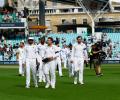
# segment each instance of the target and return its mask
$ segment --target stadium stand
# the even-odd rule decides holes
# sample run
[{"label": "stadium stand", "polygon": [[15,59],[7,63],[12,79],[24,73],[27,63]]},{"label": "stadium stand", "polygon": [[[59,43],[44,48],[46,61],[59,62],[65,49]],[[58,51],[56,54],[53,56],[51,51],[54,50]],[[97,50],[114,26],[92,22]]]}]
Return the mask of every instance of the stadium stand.
[{"label": "stadium stand", "polygon": [[112,53],[112,58],[118,60],[116,59],[120,59],[119,55],[120,56],[119,52],[120,54],[120,33],[108,33],[108,37],[112,42],[112,49],[113,47],[112,51],[113,55]]},{"label": "stadium stand", "polygon": [[[108,52],[110,48],[110,46],[112,46],[112,50],[111,55],[113,56],[109,56],[105,59],[108,60],[120,60],[120,33],[105,33],[103,37],[103,41],[107,44],[105,44],[106,49],[106,53],[110,54]],[[57,38],[58,40],[59,38],[60,44],[61,48],[63,44],[69,45],[70,43],[73,44],[76,42],[76,37],[80,35],[76,33],[67,34],[67,33],[58,34],[56,33],[52,33],[47,35],[43,34],[39,34],[37,35],[33,32],[29,35],[33,37],[34,37],[35,41],[35,43],[38,43],[40,37],[45,36],[47,40],[47,37],[53,37],[55,42]],[[15,54],[17,53],[15,53],[17,49],[19,46],[20,41],[24,40],[25,42],[27,41],[27,37],[23,39],[16,38],[18,39],[14,40],[6,40],[6,44],[8,47],[12,46],[11,58],[9,55],[8,58],[3,57],[3,54],[2,56],[0,56],[1,61],[3,59],[5,60],[16,61],[16,57]],[[87,45],[95,43],[93,42],[95,41],[91,41],[91,38],[94,38],[91,36],[92,37],[88,36],[87,37],[87,33],[83,35],[82,36],[84,40],[86,40]],[[5,56],[5,53],[4,55]],[[9,58],[11,59],[8,59]]]}]

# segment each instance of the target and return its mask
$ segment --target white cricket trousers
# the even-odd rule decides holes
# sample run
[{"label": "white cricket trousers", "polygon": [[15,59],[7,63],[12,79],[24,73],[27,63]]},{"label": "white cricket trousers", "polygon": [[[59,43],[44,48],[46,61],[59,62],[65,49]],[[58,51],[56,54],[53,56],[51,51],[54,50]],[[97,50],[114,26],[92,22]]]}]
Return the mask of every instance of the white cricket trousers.
[{"label": "white cricket trousers", "polygon": [[67,57],[64,56],[62,59],[63,64],[65,69],[67,68]]},{"label": "white cricket trousers", "polygon": [[64,75],[62,73],[62,68],[61,61],[60,57],[58,57],[55,62],[56,62],[56,67],[58,65],[59,76],[60,76]]},{"label": "white cricket trousers", "polygon": [[71,60],[72,59],[68,59],[68,65],[69,75],[70,77],[74,75],[73,63],[72,65]]},{"label": "white cricket trousers", "polygon": [[38,62],[40,63],[39,68],[39,80],[42,81],[40,82],[45,81],[45,77],[43,67],[44,69],[44,63],[42,61],[42,57],[40,57],[42,56],[38,57]]},{"label": "white cricket trousers", "polygon": [[44,70],[43,71],[44,66],[43,62],[39,64],[41,64],[39,67],[39,80],[44,81],[45,83],[45,79]]},{"label": "white cricket trousers", "polygon": [[32,73],[34,83],[34,85],[37,85],[37,81],[36,70],[36,59],[26,59],[26,86],[30,86],[31,75],[31,71]]},{"label": "white cricket trousers", "polygon": [[25,72],[24,68],[23,64],[23,62],[24,64],[23,59],[19,59],[19,74],[24,75],[24,70]]},{"label": "white cricket trousers", "polygon": [[55,86],[56,80],[56,73],[55,72],[56,68],[55,64],[56,66],[55,61],[54,59],[53,61],[46,63],[44,67],[44,71],[46,79],[47,84],[50,84],[51,86]]},{"label": "white cricket trousers", "polygon": [[79,82],[83,82],[83,78],[84,64],[84,59],[82,58],[76,57],[75,56],[73,65],[74,67],[74,76],[78,78]]}]

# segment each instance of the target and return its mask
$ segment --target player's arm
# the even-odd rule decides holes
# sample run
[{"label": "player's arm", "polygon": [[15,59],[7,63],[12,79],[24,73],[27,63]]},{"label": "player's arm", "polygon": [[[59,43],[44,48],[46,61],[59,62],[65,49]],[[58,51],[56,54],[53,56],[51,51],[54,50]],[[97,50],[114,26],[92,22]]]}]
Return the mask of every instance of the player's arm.
[{"label": "player's arm", "polygon": [[54,47],[55,53],[54,57],[56,58],[59,57],[60,53],[60,48],[59,50],[57,46]]},{"label": "player's arm", "polygon": [[18,62],[19,59],[19,53],[16,53],[16,58]]},{"label": "player's arm", "polygon": [[71,59],[71,63],[73,63],[74,58],[75,46],[73,46],[72,49]]},{"label": "player's arm", "polygon": [[25,65],[26,61],[26,55],[27,51],[26,48],[28,47],[24,47],[24,49],[23,54],[24,52],[23,62]]},{"label": "player's arm", "polygon": [[85,57],[85,61],[88,62],[88,54],[86,44],[84,47],[84,52],[83,52]]},{"label": "player's arm", "polygon": [[62,59],[62,49],[60,47],[60,53],[59,51],[60,56],[61,61]]},{"label": "player's arm", "polygon": [[16,59],[18,62],[19,58],[19,48],[16,53]]},{"label": "player's arm", "polygon": [[37,45],[36,44],[35,52],[36,56],[35,54],[37,61],[39,61],[39,49]]},{"label": "player's arm", "polygon": [[102,50],[96,51],[93,50],[92,53],[95,54],[102,52]]}]

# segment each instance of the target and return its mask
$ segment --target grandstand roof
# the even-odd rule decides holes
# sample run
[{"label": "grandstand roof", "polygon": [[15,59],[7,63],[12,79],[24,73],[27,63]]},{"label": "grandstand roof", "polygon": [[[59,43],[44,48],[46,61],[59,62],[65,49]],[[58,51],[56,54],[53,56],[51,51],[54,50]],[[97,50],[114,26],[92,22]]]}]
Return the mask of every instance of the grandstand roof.
[{"label": "grandstand roof", "polygon": [[[102,10],[100,9],[104,9],[103,8],[107,3],[108,5],[109,0],[82,0],[83,5],[87,8],[87,10],[91,11],[92,12],[96,12]],[[109,5],[105,7],[107,8],[104,10],[109,9]]]},{"label": "grandstand roof", "polygon": [[[64,2],[69,2],[67,3],[71,2],[69,3],[74,3],[78,0],[55,0],[53,1]],[[85,1],[89,2],[93,1],[98,2],[104,2],[105,3],[109,1],[110,0],[82,0],[80,1]]]},{"label": "grandstand roof", "polygon": [[[109,1],[110,0],[78,0],[78,1],[81,1],[88,11],[89,10],[91,12],[95,12],[102,9]],[[69,3],[73,4],[77,3],[77,1],[77,0],[57,0],[53,0],[53,2],[58,2],[65,3]],[[105,10],[109,8],[109,6],[107,6]]]},{"label": "grandstand roof", "polygon": [[[76,0],[58,0],[56,1],[68,2],[76,2]],[[107,2],[109,0],[93,0],[92,1],[103,2]],[[86,1],[91,1],[91,0],[84,0]],[[57,0],[53,0],[55,1]],[[81,0],[83,1],[85,1],[83,0]]]}]

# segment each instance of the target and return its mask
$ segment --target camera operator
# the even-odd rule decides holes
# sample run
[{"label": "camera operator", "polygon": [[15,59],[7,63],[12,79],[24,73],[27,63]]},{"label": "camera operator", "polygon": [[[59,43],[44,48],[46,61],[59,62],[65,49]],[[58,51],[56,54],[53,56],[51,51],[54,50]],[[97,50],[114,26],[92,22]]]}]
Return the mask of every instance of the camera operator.
[{"label": "camera operator", "polygon": [[100,53],[102,52],[102,48],[101,43],[95,43],[92,47],[93,61],[95,71],[97,76],[102,76],[103,75],[101,71],[101,60],[102,62],[100,55],[101,57]]}]

